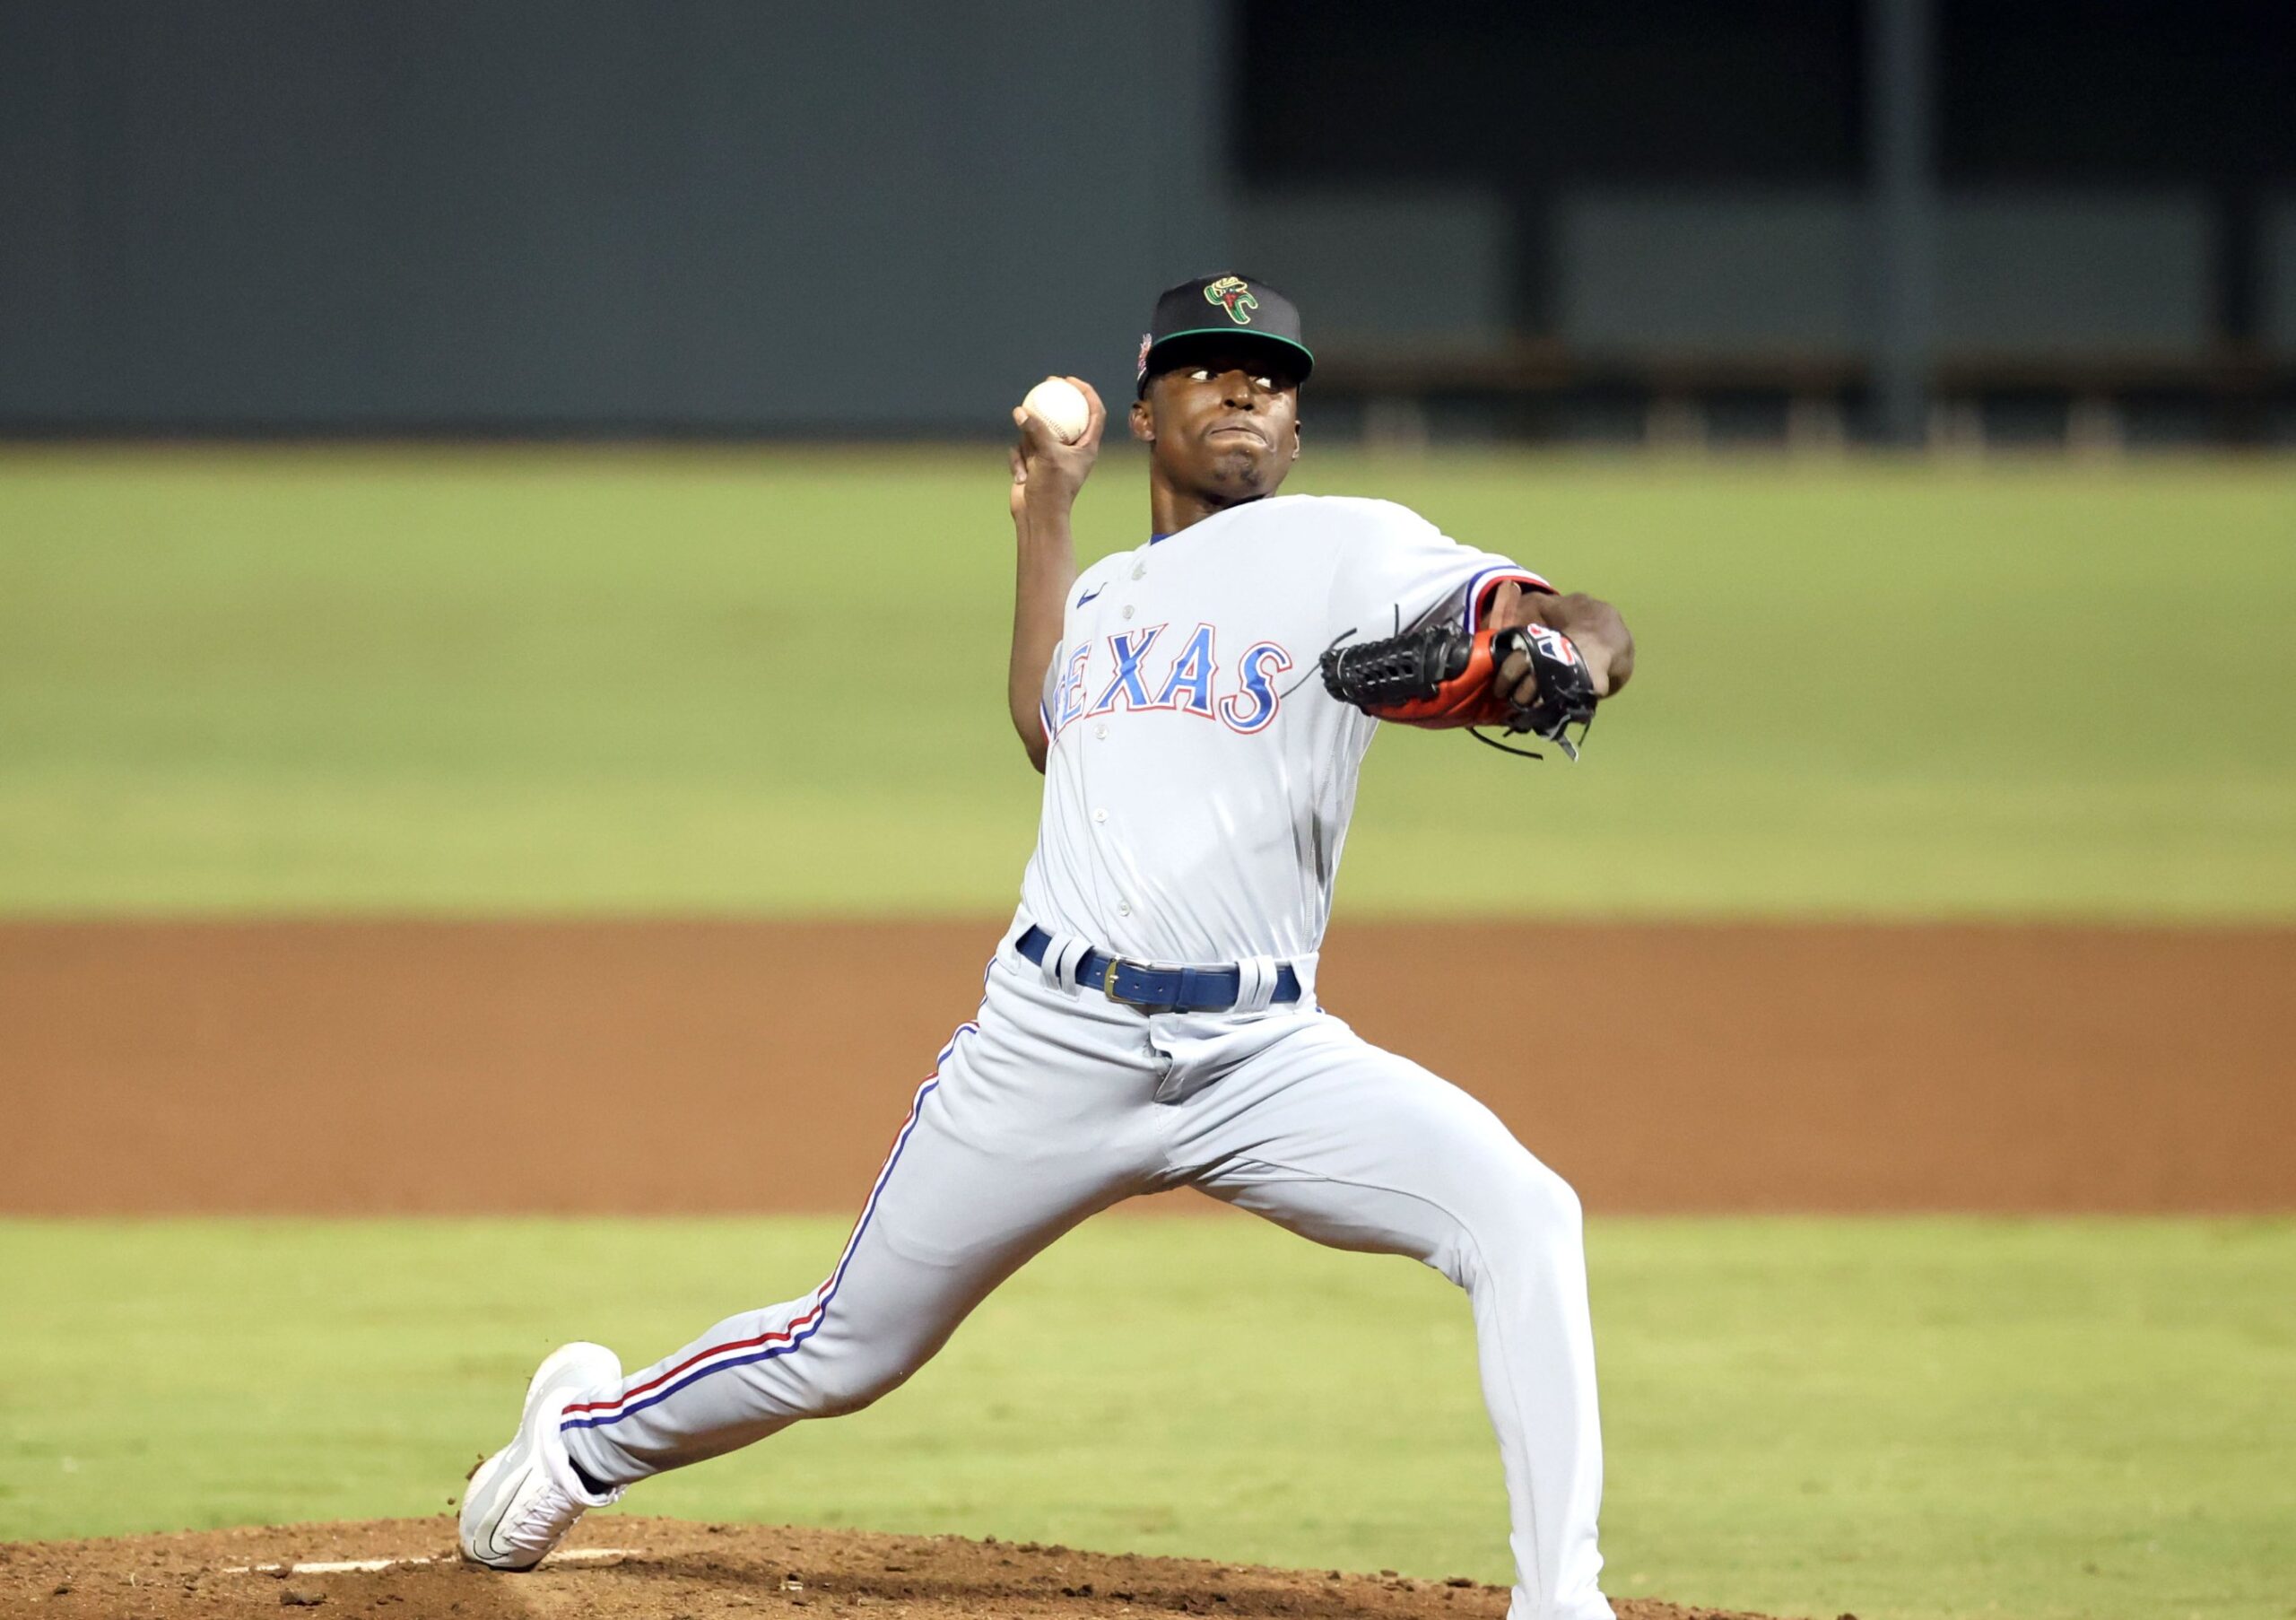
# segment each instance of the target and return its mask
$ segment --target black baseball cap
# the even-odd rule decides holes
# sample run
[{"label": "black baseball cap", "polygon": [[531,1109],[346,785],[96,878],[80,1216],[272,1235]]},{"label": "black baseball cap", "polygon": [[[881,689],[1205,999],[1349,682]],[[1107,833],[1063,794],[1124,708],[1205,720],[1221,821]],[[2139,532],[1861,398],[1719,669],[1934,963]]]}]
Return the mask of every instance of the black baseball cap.
[{"label": "black baseball cap", "polygon": [[1302,340],[1299,310],[1288,297],[1258,279],[1232,273],[1193,278],[1165,290],[1156,300],[1150,331],[1143,335],[1139,355],[1136,393],[1144,395],[1149,377],[1183,363],[1190,354],[1216,342],[1231,349],[1239,339],[1252,346],[1265,346],[1285,372],[1304,382],[1315,360]]}]

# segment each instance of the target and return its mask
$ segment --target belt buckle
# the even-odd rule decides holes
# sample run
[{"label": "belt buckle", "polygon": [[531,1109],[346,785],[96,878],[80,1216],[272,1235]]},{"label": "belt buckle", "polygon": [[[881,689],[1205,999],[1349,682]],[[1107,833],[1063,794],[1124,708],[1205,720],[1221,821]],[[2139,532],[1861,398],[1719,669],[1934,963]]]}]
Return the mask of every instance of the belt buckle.
[{"label": "belt buckle", "polygon": [[1116,978],[1122,966],[1130,965],[1151,971],[1158,971],[1154,964],[1141,962],[1126,962],[1125,959],[1111,954],[1100,989],[1104,997],[1113,1003],[1128,1006],[1145,1015],[1166,1013],[1177,1010],[1178,1003],[1159,1003],[1142,1001],[1120,994],[1116,988]]}]

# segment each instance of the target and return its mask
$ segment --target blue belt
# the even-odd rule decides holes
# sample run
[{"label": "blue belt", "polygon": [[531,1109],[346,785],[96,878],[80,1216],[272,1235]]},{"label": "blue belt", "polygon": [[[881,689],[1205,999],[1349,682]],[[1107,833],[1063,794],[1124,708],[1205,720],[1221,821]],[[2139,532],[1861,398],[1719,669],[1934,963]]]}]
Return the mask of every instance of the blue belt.
[{"label": "blue belt", "polygon": [[[1096,951],[1088,951],[1077,964],[1076,982],[1098,989],[1109,999],[1148,1012],[1231,1010],[1237,1005],[1243,976],[1239,967],[1157,967],[1125,960]],[[1018,951],[1031,962],[1041,965],[1052,939],[1046,930],[1032,925],[1015,941]],[[1300,980],[1289,964],[1278,966],[1271,1003],[1296,1001],[1301,997]]]}]

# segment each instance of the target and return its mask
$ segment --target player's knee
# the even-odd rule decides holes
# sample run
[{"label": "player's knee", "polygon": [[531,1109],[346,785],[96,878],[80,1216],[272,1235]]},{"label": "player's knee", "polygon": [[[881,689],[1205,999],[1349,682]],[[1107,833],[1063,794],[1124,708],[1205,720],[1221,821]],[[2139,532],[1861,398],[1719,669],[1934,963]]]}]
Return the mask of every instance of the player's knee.
[{"label": "player's knee", "polygon": [[837,1416],[862,1410],[900,1386],[909,1376],[910,1368],[884,1360],[848,1360],[814,1368],[813,1379],[813,1416]]},{"label": "player's knee", "polygon": [[1438,1267],[1460,1283],[1482,1264],[1499,1265],[1510,1257],[1527,1260],[1578,1246],[1582,1242],[1583,1217],[1578,1196],[1562,1178],[1518,1145],[1509,1144],[1505,1151],[1484,1157],[1472,1169],[1467,1183],[1457,1190],[1455,1206],[1467,1246],[1448,1263],[1438,1260]]},{"label": "player's knee", "polygon": [[1575,1240],[1583,1235],[1584,1215],[1582,1201],[1571,1185],[1559,1174],[1542,1164],[1539,1168],[1540,1196],[1548,1207],[1549,1215],[1558,1230]]},{"label": "player's knee", "polygon": [[1583,1208],[1578,1194],[1563,1178],[1526,1151],[1518,1150],[1510,1164],[1507,1180],[1507,1196],[1511,1219],[1541,1236],[1575,1243],[1583,1232]]},{"label": "player's knee", "polygon": [[1482,1162],[1454,1207],[1458,1217],[1457,1240],[1440,1250],[1429,1262],[1455,1283],[1472,1289],[1491,1274],[1523,1266],[1544,1267],[1582,1244],[1583,1218],[1579,1199],[1568,1182],[1518,1145],[1505,1154]]}]

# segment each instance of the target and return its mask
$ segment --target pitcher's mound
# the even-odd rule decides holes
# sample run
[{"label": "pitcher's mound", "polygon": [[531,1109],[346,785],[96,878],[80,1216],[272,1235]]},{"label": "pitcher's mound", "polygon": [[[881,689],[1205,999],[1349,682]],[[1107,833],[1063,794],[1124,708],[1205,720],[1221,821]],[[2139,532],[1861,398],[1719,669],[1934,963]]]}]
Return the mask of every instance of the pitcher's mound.
[{"label": "pitcher's mound", "polygon": [[[1509,1600],[1505,1590],[1465,1581],[1280,1569],[1078,1551],[1055,1546],[691,1522],[601,1513],[586,1520],[560,1555],[532,1573],[508,1577],[458,1563],[451,1520],[385,1520],[85,1541],[0,1545],[0,1614],[142,1620],[303,1613],[487,1620],[514,1616],[597,1620],[691,1620],[735,1615],[764,1620],[1115,1620],[1126,1616],[1285,1616],[1311,1620],[1501,1620]],[[1659,1601],[1618,1601],[1621,1620],[1756,1620]]]}]

